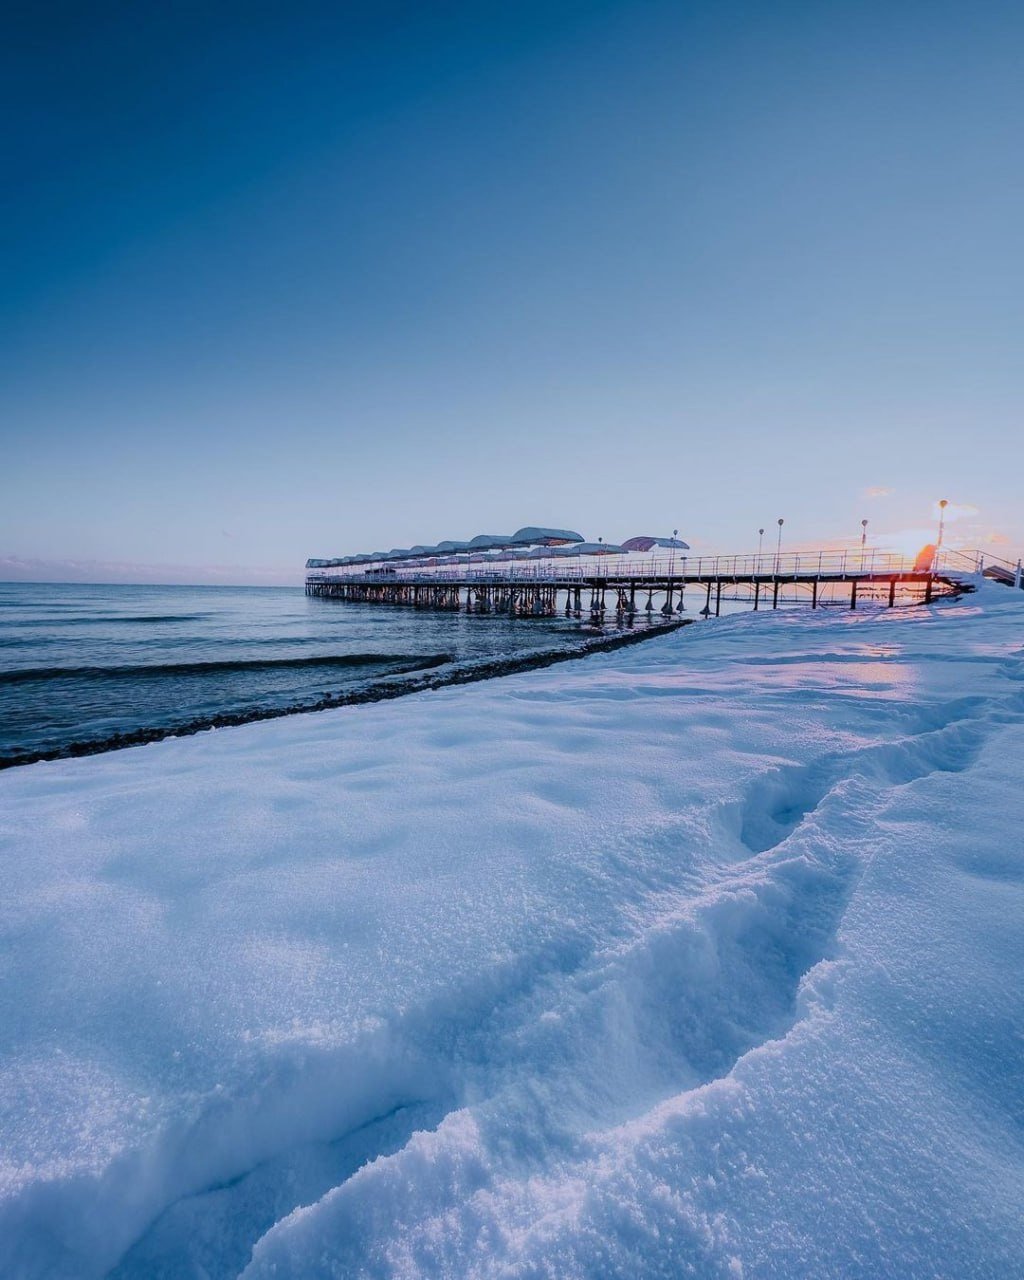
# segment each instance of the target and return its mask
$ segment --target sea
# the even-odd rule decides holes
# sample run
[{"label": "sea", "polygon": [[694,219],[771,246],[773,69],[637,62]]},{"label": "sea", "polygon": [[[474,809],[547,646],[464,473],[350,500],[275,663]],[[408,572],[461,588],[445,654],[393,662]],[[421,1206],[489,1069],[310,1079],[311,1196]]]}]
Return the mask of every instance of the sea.
[{"label": "sea", "polygon": [[530,618],[421,611],[308,597],[300,587],[172,586],[0,583],[0,767],[121,747],[173,735],[396,694],[436,682],[497,673],[516,660],[583,651],[615,630],[614,615],[604,627],[594,627],[588,618]]}]

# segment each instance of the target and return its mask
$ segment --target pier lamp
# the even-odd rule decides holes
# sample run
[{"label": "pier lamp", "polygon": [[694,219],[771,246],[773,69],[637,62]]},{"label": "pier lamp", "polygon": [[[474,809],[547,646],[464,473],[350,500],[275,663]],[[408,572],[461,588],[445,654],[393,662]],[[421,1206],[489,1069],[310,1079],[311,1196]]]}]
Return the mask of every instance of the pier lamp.
[{"label": "pier lamp", "polygon": [[868,524],[868,519],[861,519],[862,532],[860,541],[861,549],[861,568],[863,572],[866,553],[866,531]]},{"label": "pier lamp", "polygon": [[784,518],[779,517],[777,521],[778,527],[777,549],[775,571],[778,575],[780,568],[781,546],[782,529],[784,522]]},{"label": "pier lamp", "polygon": [[[671,592],[672,581],[674,576],[675,544],[678,537],[678,529],[673,529],[670,550],[669,583],[669,592]],[[666,598],[666,609],[669,613],[673,612],[671,606],[670,593]]]},{"label": "pier lamp", "polygon": [[939,500],[940,515],[936,548],[937,553],[941,549],[943,540],[945,511],[949,504],[947,499]]},{"label": "pier lamp", "polygon": [[759,528],[758,532],[759,536],[759,541],[758,558],[760,563],[760,558],[762,553],[763,537],[765,531],[764,528]]}]

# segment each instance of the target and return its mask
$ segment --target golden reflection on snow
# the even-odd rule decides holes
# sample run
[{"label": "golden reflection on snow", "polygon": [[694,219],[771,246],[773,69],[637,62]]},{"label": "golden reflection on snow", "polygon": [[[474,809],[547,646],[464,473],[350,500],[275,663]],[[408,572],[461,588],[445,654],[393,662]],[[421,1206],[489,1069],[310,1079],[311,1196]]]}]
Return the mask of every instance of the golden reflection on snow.
[{"label": "golden reflection on snow", "polygon": [[[872,699],[905,700],[913,698],[918,678],[917,664],[900,644],[871,642],[853,643],[846,641],[822,651],[771,652],[767,644],[765,653],[750,655],[694,653],[690,664],[677,653],[666,666],[622,673],[622,683],[642,687],[645,692],[660,690],[718,697],[763,694],[775,697],[791,692],[852,693]],[[603,682],[620,683],[610,672]]]}]

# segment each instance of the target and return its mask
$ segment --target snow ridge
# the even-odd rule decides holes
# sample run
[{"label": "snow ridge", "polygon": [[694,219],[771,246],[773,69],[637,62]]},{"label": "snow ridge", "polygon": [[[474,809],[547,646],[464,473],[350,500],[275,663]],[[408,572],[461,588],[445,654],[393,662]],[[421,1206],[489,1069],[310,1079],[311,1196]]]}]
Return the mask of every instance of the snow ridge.
[{"label": "snow ridge", "polygon": [[3,911],[0,1272],[14,1276],[540,1276],[1007,1275],[1024,1244],[1024,1090],[1014,1069],[1024,1014],[1008,973],[1019,972],[1024,901],[1018,773],[1024,758],[1023,609],[990,593],[980,600],[891,615],[735,617],[557,671],[73,762],[24,768],[1,779],[10,903]]}]

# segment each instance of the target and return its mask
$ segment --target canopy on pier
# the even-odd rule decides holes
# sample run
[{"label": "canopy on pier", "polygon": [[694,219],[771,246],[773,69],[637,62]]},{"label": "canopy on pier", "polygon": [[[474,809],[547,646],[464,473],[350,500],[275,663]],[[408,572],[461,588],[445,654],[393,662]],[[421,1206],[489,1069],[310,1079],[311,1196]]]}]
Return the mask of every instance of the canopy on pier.
[{"label": "canopy on pier", "polygon": [[551,554],[559,556],[574,556],[620,554],[624,552],[624,547],[615,544],[582,542],[571,546],[556,547]]},{"label": "canopy on pier", "polygon": [[583,543],[584,539],[582,535],[573,531],[529,526],[517,530],[510,540],[517,545],[554,547],[572,543]]},{"label": "canopy on pier", "polygon": [[468,545],[471,550],[497,549],[506,548],[512,545],[513,540],[511,535],[480,534],[471,539]]},{"label": "canopy on pier", "polygon": [[337,558],[307,560],[306,568],[321,568],[353,565],[381,561],[418,560],[428,557],[451,556],[466,552],[509,551],[515,548],[563,548],[572,544],[584,544],[583,535],[570,530],[531,526],[526,526],[509,535],[480,534],[468,541],[444,540],[435,545],[418,544],[410,548],[398,548]]},{"label": "canopy on pier", "polygon": [[636,551],[645,552],[657,547],[667,548],[679,550],[689,550],[691,546],[683,541],[673,537],[638,536],[626,540],[622,545],[623,551],[630,552]]}]

